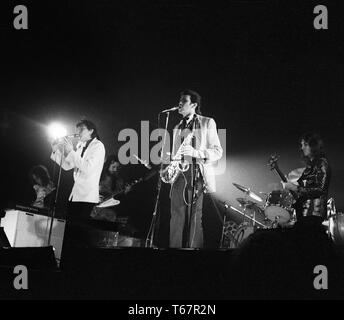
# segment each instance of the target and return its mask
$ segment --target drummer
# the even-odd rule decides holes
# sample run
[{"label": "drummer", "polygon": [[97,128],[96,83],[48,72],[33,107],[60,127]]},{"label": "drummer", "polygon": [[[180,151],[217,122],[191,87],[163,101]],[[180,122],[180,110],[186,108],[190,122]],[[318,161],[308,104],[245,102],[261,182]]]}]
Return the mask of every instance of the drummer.
[{"label": "drummer", "polygon": [[296,210],[297,222],[298,225],[302,224],[317,229],[322,229],[322,223],[327,215],[327,204],[328,192],[331,174],[330,166],[324,151],[324,146],[322,138],[318,134],[312,133],[306,133],[300,139],[300,146],[302,158],[306,165],[305,169],[302,173],[296,184],[288,180],[287,184],[282,182],[285,189],[291,191],[296,199],[294,206]]}]

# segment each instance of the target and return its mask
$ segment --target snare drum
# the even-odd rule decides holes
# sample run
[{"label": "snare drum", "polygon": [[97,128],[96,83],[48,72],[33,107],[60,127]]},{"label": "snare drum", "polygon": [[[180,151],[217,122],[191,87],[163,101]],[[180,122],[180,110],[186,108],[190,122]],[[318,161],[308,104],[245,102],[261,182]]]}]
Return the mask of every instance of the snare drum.
[{"label": "snare drum", "polygon": [[288,223],[292,217],[293,211],[292,205],[294,201],[294,199],[292,195],[289,191],[285,190],[277,190],[270,192],[267,198],[264,211],[267,218],[271,221],[276,222],[281,225]]}]

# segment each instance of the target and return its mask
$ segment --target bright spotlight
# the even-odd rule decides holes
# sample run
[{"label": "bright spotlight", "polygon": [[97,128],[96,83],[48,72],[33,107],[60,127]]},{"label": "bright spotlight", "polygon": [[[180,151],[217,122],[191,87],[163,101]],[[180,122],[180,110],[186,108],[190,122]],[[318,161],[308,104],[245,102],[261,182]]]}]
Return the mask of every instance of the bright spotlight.
[{"label": "bright spotlight", "polygon": [[48,128],[48,132],[49,136],[53,139],[58,139],[67,135],[67,131],[65,127],[59,123],[52,123]]}]

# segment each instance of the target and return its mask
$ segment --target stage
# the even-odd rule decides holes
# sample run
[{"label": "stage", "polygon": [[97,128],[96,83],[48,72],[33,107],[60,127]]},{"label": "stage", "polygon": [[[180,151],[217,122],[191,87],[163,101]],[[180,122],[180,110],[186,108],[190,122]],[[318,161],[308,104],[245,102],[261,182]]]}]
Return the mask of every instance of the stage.
[{"label": "stage", "polygon": [[[338,248],[326,257],[306,257],[297,260],[298,252],[293,260],[284,252],[275,257],[270,249],[264,254],[257,248],[256,254],[240,249],[210,250],[130,248],[115,248],[109,249],[93,248],[64,251],[60,267],[55,266],[51,247],[44,248],[27,248],[1,249],[1,299],[103,299],[126,300],[215,300],[251,299],[343,299],[343,272],[344,250]],[[14,265],[26,265],[28,269],[28,289],[16,290],[12,284],[16,276],[13,272]],[[313,284],[317,275],[314,271],[316,260],[328,269],[328,289],[316,290]]]}]

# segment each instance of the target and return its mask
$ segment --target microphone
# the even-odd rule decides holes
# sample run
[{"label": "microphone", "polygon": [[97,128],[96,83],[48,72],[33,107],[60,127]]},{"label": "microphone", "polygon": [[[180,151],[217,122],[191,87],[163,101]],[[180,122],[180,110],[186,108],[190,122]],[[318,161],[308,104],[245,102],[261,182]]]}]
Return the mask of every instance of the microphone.
[{"label": "microphone", "polygon": [[166,109],[160,112],[161,113],[165,113],[177,110],[178,108],[179,110],[179,106],[175,106],[177,107],[171,107],[173,108]]},{"label": "microphone", "polygon": [[61,137],[57,138],[54,140],[58,142],[61,141],[63,139],[78,138],[81,136],[78,134],[70,134],[72,135],[68,135]]},{"label": "microphone", "polygon": [[70,134],[72,135],[68,135],[62,138],[77,138],[81,136],[78,134]]}]

